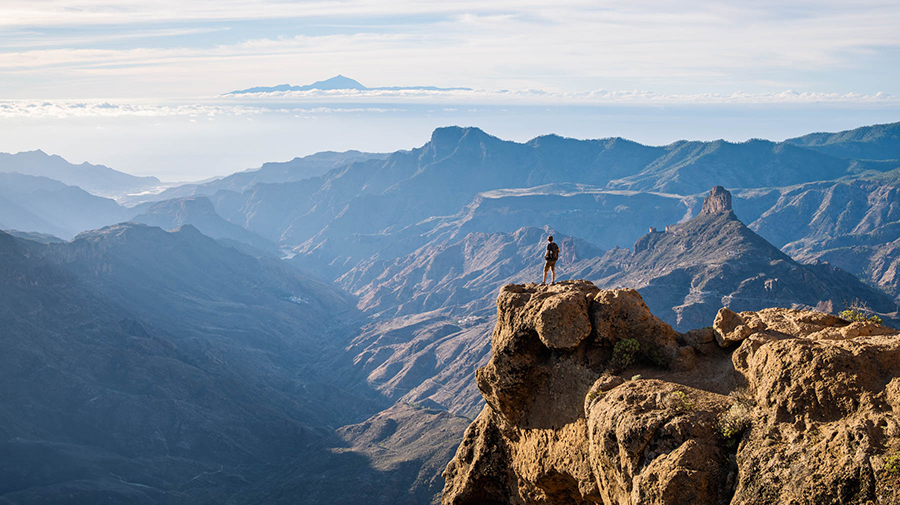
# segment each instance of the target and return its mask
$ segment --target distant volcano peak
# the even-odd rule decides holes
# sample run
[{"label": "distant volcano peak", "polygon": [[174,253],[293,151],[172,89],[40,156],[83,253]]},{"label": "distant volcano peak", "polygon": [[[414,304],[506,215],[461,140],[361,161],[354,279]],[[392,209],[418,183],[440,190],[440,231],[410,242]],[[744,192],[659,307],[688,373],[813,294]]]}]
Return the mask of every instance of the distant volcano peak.
[{"label": "distant volcano peak", "polygon": [[428,91],[457,91],[464,90],[468,91],[472,88],[453,87],[451,88],[443,88],[432,86],[404,86],[368,87],[351,78],[339,74],[329,79],[315,82],[311,84],[302,86],[295,86],[288,84],[284,84],[268,87],[262,86],[233,91],[226,95],[236,95],[258,93],[325,90],[325,91],[344,90],[371,91],[407,91],[411,90]]}]

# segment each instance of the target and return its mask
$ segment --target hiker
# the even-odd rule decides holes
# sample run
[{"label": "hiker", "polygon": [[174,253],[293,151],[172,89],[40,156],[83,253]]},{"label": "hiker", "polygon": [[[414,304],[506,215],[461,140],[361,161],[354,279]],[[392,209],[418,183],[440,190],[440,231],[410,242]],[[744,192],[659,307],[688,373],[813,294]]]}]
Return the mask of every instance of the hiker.
[{"label": "hiker", "polygon": [[543,273],[543,279],[541,285],[546,284],[546,281],[548,269],[552,271],[552,280],[551,284],[555,284],[555,264],[559,256],[559,246],[553,241],[553,237],[552,235],[548,237],[548,243],[545,256],[544,255],[545,263]]}]

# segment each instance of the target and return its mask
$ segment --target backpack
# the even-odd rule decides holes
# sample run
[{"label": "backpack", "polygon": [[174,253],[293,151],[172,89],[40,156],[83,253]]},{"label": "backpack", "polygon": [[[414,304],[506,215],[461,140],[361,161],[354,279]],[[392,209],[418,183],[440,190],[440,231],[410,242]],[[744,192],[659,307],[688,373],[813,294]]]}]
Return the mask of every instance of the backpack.
[{"label": "backpack", "polygon": [[547,252],[545,256],[545,260],[550,261],[557,261],[559,253],[559,249],[558,245],[554,242],[547,245]]}]

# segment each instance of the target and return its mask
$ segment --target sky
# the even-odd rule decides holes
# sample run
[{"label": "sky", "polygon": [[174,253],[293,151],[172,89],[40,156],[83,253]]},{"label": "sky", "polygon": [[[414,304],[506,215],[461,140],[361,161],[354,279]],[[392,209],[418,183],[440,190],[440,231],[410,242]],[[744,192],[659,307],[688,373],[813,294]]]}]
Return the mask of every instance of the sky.
[{"label": "sky", "polygon": [[[583,139],[620,136],[655,145],[685,139],[742,141],[754,137],[778,140],[814,131],[833,131],[900,119],[900,1],[761,1],[747,2],[659,1],[444,1],[128,0],[0,0],[0,152],[40,149],[80,162],[102,163],[122,171],[172,180],[197,180],[328,149],[386,151],[416,147],[427,141],[433,128],[453,124],[477,126],[499,137],[521,141],[549,132]],[[341,74],[370,87],[397,86],[467,87],[465,91],[292,92],[237,97],[224,95],[233,90],[286,83],[300,86]]]}]

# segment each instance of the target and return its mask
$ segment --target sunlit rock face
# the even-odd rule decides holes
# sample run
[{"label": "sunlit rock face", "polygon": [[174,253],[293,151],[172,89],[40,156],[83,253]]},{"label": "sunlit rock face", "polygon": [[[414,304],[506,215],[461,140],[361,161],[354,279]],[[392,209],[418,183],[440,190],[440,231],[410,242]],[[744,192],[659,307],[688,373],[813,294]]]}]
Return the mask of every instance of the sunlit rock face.
[{"label": "sunlit rock face", "polygon": [[[478,385],[488,405],[468,429],[454,459],[446,468],[443,505],[494,504],[761,504],[805,503],[828,504],[896,503],[895,478],[884,464],[900,447],[900,425],[893,413],[900,403],[900,332],[872,322],[849,322],[831,314],[789,309],[770,309],[736,313],[722,308],[711,327],[680,335],[652,314],[634,290],[600,290],[586,281],[569,281],[553,286],[507,285],[499,293],[491,362],[477,372]],[[633,361],[622,358],[628,348]]]}]

